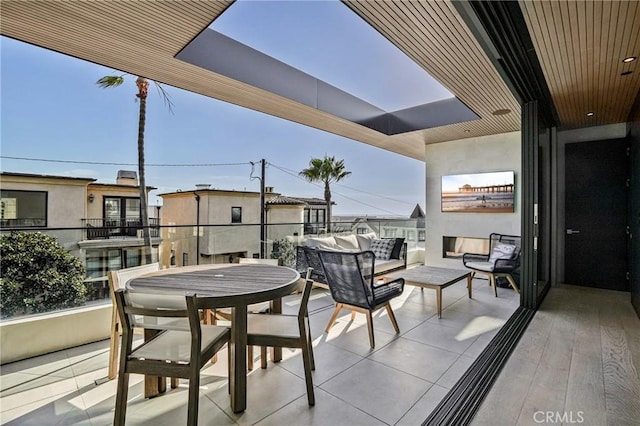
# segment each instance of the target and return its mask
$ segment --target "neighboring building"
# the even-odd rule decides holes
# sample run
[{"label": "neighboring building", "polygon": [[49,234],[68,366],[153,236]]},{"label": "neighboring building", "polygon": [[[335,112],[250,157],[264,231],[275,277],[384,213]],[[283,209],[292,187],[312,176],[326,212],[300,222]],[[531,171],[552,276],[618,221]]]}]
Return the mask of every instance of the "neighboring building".
[{"label": "neighboring building", "polygon": [[61,244],[74,255],[81,257],[80,249],[77,243],[82,239],[82,220],[87,214],[87,186],[96,180],[91,178],[82,178],[7,172],[0,172],[1,199],[0,204],[0,224],[2,229],[37,230],[56,229],[47,233],[55,236]]},{"label": "neighboring building", "polygon": [[374,232],[382,238],[405,238],[410,245],[416,245],[423,246],[426,239],[425,222],[425,214],[421,207],[417,204],[409,217],[385,216],[337,216],[333,218],[334,228],[338,233],[338,230],[353,232],[355,234],[363,234]]},{"label": "neighboring building", "polygon": [[[260,257],[260,192],[213,189],[208,185],[198,185],[198,189],[160,194],[163,200],[162,219],[163,244],[161,248],[160,260],[163,265],[180,266],[215,263],[230,263],[241,257]],[[274,242],[289,237],[301,236],[313,229],[326,225],[326,210],[324,201],[317,199],[287,197],[275,192],[269,186],[265,193],[265,240],[266,244],[265,259],[270,257]]]},{"label": "neighboring building", "polygon": [[[1,230],[30,230],[44,232],[55,237],[65,249],[82,260],[87,269],[87,282],[92,284],[89,288],[88,300],[108,298],[107,271],[141,265],[144,243],[138,232],[141,228],[139,205],[139,191],[135,172],[119,171],[116,185],[96,183],[96,179],[6,172],[0,172],[1,194]],[[157,247],[160,241],[157,231],[152,234],[152,246]],[[157,220],[150,219],[151,225],[157,224]],[[156,188],[147,186],[147,193]]]}]

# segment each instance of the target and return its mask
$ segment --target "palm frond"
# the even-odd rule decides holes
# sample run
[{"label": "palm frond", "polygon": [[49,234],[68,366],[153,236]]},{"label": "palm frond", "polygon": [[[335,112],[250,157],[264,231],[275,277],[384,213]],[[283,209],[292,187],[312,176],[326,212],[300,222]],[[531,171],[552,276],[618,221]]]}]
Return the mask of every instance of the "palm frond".
[{"label": "palm frond", "polygon": [[122,75],[120,76],[116,76],[110,75],[112,76],[105,76],[99,79],[96,83],[98,85],[102,88],[107,88],[120,86],[124,81],[124,77]]},{"label": "palm frond", "polygon": [[155,81],[154,82],[159,94],[162,96],[164,103],[172,114],[173,114],[173,107],[174,105],[168,92],[165,91],[161,84]]}]

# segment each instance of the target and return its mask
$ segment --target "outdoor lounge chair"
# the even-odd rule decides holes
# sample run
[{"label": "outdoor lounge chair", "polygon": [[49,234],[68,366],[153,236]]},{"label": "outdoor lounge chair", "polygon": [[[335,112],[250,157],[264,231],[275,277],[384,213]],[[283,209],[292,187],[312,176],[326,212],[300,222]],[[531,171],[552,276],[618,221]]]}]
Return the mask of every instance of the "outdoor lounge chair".
[{"label": "outdoor lounge chair", "polygon": [[500,277],[505,277],[514,290],[519,294],[519,289],[512,275],[520,268],[521,244],[521,237],[517,236],[492,233],[489,239],[489,254],[464,253],[463,258],[463,263],[465,267],[472,270],[472,278],[477,273],[488,275],[489,283],[493,288],[495,297],[497,297],[496,279]]},{"label": "outdoor lounge chair", "polygon": [[353,310],[352,316],[357,312],[366,314],[371,349],[375,347],[372,312],[385,307],[396,332],[400,332],[397,322],[390,304],[392,299],[402,294],[404,287],[404,279],[400,278],[395,280],[384,282],[376,282],[373,273],[373,267],[375,256],[373,252],[369,251],[354,253],[318,250],[318,253],[331,294],[336,304],[335,310],[328,324],[326,331],[330,330],[342,308]]}]

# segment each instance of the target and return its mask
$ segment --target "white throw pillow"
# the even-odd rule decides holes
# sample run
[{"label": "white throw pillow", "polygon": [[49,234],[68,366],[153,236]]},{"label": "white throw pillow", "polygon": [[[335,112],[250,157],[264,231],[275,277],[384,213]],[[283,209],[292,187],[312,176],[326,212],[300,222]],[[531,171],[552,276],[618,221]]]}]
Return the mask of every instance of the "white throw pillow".
[{"label": "white throw pillow", "polygon": [[341,248],[351,250],[358,250],[359,248],[358,241],[355,235],[347,235],[339,236],[334,236],[336,242]]},{"label": "white throw pillow", "polygon": [[496,243],[496,244],[489,258],[489,262],[494,263],[499,259],[511,259],[513,256],[516,249],[515,245],[500,243]]},{"label": "white throw pillow", "polygon": [[358,243],[359,248],[361,251],[365,251],[370,250],[370,246],[372,241],[377,238],[376,234],[373,232],[369,233],[363,234],[357,234],[356,236]]},{"label": "white throw pillow", "polygon": [[331,249],[339,249],[341,248],[336,242],[334,237],[320,237],[316,238],[308,238],[305,242],[305,246],[312,248]]}]

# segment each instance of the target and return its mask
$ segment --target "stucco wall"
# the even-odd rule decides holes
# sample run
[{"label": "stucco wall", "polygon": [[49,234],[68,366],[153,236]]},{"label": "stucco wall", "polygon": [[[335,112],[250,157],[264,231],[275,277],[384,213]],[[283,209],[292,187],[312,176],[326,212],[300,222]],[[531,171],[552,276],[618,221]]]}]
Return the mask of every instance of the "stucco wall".
[{"label": "stucco wall", "polygon": [[[520,235],[521,229],[520,217],[521,213],[521,140],[520,131],[504,134],[426,145],[425,152],[426,174],[426,230],[427,234],[425,258],[425,264],[429,265],[456,268],[462,267],[462,261],[457,259],[442,258],[443,236],[455,236],[487,238],[491,232]],[[441,213],[441,177],[445,175],[501,171],[510,171],[515,171],[515,213]]]}]

